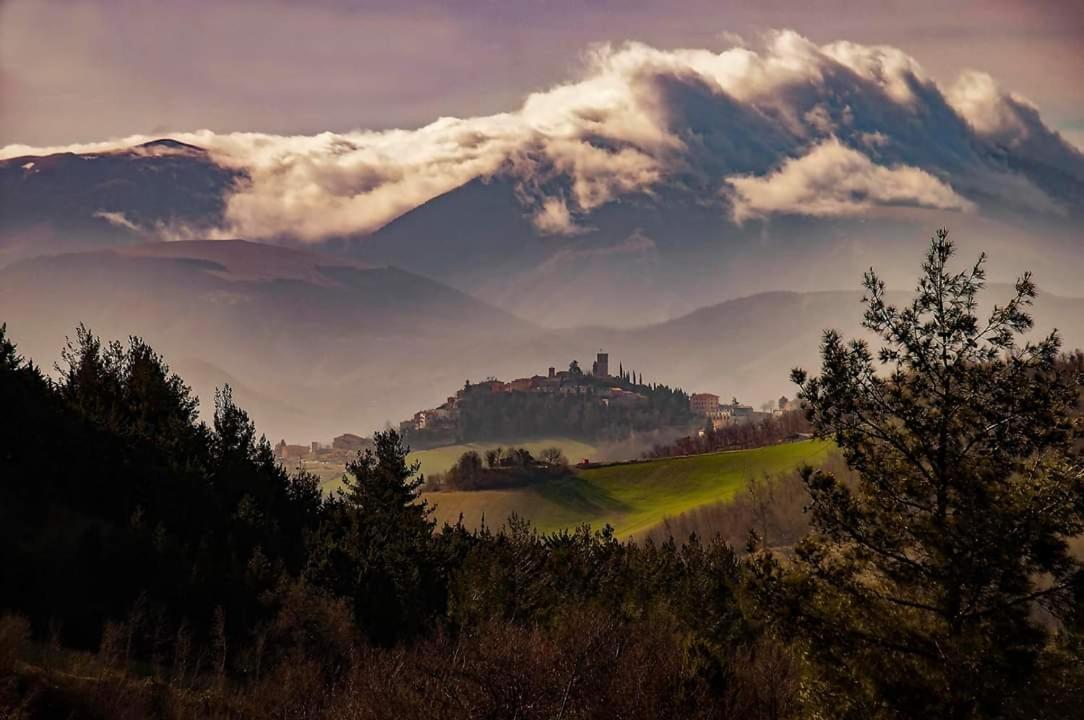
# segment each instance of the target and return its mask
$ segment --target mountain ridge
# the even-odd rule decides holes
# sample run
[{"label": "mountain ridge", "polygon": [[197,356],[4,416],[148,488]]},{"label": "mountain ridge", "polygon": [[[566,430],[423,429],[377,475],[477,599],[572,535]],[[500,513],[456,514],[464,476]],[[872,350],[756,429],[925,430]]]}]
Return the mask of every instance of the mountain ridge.
[{"label": "mountain ridge", "polygon": [[[329,438],[344,431],[363,432],[440,403],[467,379],[522,377],[565,366],[574,358],[587,363],[600,348],[610,353],[611,365],[643,373],[645,380],[732,396],[756,404],[792,392],[788,378],[792,366],[816,367],[821,332],[832,326],[848,336],[860,336],[861,290],[771,291],[717,303],[667,321],[630,328],[592,327],[545,329],[425,277],[391,267],[359,267],[354,259],[242,241],[207,241],[137,246],[37,257],[0,269],[0,318],[23,353],[49,368],[78,321],[108,339],[141,334],[184,375],[193,375],[206,413],[214,387],[233,378],[245,379],[237,397],[249,406],[260,427],[275,436]],[[1062,326],[1067,348],[1084,347],[1084,300],[1041,293],[1035,308],[1039,329]],[[993,283],[986,294],[1001,299],[1011,288]],[[907,291],[892,291],[893,300],[909,298]]]}]

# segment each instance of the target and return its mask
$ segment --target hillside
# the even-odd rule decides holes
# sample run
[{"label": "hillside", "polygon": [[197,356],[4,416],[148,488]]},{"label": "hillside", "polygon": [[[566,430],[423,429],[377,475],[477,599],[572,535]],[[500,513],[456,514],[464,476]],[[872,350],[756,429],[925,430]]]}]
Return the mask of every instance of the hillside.
[{"label": "hillside", "polygon": [[729,499],[742,488],[746,477],[788,471],[803,463],[819,463],[826,457],[830,445],[821,442],[805,441],[749,450],[613,465],[577,471],[576,476],[536,487],[508,490],[427,493],[422,496],[434,506],[439,521],[453,523],[461,516],[468,526],[477,526],[484,519],[489,526],[499,526],[513,513],[530,521],[541,531],[568,529],[586,523],[598,528],[610,523],[622,538],[660,523],[665,517],[676,515],[698,506]]},{"label": "hillside", "polygon": [[[705,307],[672,320],[628,329],[596,328],[545,330],[433,280],[394,268],[371,266],[345,257],[240,241],[188,241],[139,245],[29,259],[0,268],[0,316],[23,353],[48,369],[57,360],[65,338],[82,321],[107,339],[143,334],[194,387],[208,412],[214,388],[229,381],[262,430],[275,441],[286,436],[293,442],[325,441],[342,432],[366,433],[442,402],[469,378],[529,376],[577,359],[586,363],[599,348],[608,352],[612,363],[639,371],[647,382],[663,383],[690,392],[709,391],[756,405],[794,391],[788,376],[792,366],[815,367],[822,330],[833,327],[850,336],[857,335],[862,311],[859,291],[762,293]],[[1084,346],[1084,300],[1040,293],[1034,313],[1040,329],[1059,328],[1067,349]],[[993,284],[987,294],[990,301],[1003,301],[1010,288]]]},{"label": "hillside", "polygon": [[170,139],[159,139],[121,150],[93,153],[59,153],[41,156],[33,155],[0,159],[0,267],[23,257],[67,251],[76,251],[163,238],[185,237],[221,225],[228,192],[244,174],[218,165],[205,149]]},{"label": "hillside", "polygon": [[58,357],[65,338],[80,321],[107,339],[141,335],[193,384],[208,413],[215,385],[242,379],[236,396],[252,413],[262,431],[273,437],[329,438],[348,429],[367,431],[461,384],[465,367],[484,366],[489,337],[514,342],[532,333],[531,325],[432,280],[393,268],[371,268],[344,258],[238,241],[164,243],[37,258],[0,268],[0,316],[23,353],[49,368]]},{"label": "hillside", "polygon": [[[647,376],[677,385],[690,392],[710,391],[757,405],[782,394],[793,396],[794,389],[789,380],[790,370],[798,365],[812,370],[819,367],[818,347],[825,329],[836,329],[848,337],[864,337],[860,327],[863,311],[861,291],[787,292],[773,290],[705,307],[669,321],[623,330],[595,328],[563,332],[565,341],[571,344],[594,342],[605,346],[612,358],[624,358]],[[1041,290],[1033,308],[1036,326],[1033,337],[1058,329],[1065,349],[1084,347],[1084,299],[1058,296]],[[1008,285],[992,284],[981,299],[980,312],[988,311],[993,303],[1004,303],[1013,293]],[[911,292],[890,292],[890,301],[901,304],[910,300]]]}]

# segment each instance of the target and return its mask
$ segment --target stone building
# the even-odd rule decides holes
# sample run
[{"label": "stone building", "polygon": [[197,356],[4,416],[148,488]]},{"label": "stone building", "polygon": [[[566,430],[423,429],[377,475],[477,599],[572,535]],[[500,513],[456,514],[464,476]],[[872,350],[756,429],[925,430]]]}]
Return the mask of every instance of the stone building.
[{"label": "stone building", "polygon": [[593,376],[602,378],[609,377],[608,362],[608,354],[600,351],[597,355],[596,361],[592,364],[592,374]]},{"label": "stone building", "polygon": [[691,395],[689,401],[690,409],[693,413],[698,415],[707,416],[715,412],[719,409],[719,396],[711,393],[696,393]]}]

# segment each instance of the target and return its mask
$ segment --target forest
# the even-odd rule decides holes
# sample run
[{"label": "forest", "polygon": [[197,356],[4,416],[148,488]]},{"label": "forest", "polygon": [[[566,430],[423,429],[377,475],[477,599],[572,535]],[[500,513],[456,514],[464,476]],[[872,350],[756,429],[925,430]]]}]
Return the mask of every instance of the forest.
[{"label": "forest", "polygon": [[543,535],[515,517],[477,530],[434,524],[402,437],[388,429],[350,463],[344,490],[324,496],[314,476],[285,470],[226,386],[216,396],[212,422],[200,422],[196,398],[160,355],[139,338],[108,342],[79,326],[52,375],[20,356],[15,339],[0,329],[0,711],[8,717],[139,718],[848,718],[1064,718],[1084,715],[1084,580],[1079,539],[1084,533],[1084,464],[1081,459],[1083,356],[1063,354],[1057,335],[1023,340],[1036,287],[1025,274],[1009,300],[981,319],[975,304],[984,284],[983,260],[960,272],[949,270],[953,244],[942,231],[931,242],[912,303],[900,308],[884,302],[884,285],[872,271],[866,278],[866,327],[882,340],[878,348],[826,331],[819,374],[793,374],[812,431],[837,443],[844,467],[804,468],[799,475],[807,532],[780,545],[755,522],[739,546],[732,534],[665,536],[620,542],[607,527]]}]

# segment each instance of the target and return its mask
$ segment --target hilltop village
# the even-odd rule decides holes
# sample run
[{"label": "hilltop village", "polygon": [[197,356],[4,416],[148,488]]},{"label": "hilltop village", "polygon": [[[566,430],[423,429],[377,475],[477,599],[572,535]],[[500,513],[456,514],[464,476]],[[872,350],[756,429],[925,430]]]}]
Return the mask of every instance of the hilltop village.
[{"label": "hilltop village", "polygon": [[[589,373],[581,372],[577,361],[573,361],[568,371],[558,371],[549,366],[547,374],[519,378],[505,382],[492,378],[476,384],[466,383],[464,387],[438,407],[419,411],[410,419],[400,423],[400,432],[407,436],[423,431],[432,431],[451,428],[456,424],[463,401],[470,393],[514,393],[580,395],[589,395],[603,407],[618,406],[630,407],[649,401],[646,392],[652,386],[643,386],[642,376],[620,368],[617,375],[610,375],[608,354],[599,351]],[[730,425],[759,421],[793,408],[794,402],[784,397],[773,407],[755,411],[752,406],[740,403],[735,397],[729,404],[720,403],[720,396],[710,393],[694,393],[688,397],[688,409],[692,416],[708,418],[716,430]]]},{"label": "hilltop village", "polygon": [[549,367],[547,374],[519,378],[504,382],[492,377],[474,385],[468,380],[455,396],[449,396],[443,404],[435,408],[418,411],[411,419],[401,422],[399,428],[404,436],[415,436],[422,432],[436,433],[445,430],[452,430],[459,421],[464,401],[479,394],[520,393],[539,395],[589,396],[602,406],[629,406],[649,401],[647,395],[636,390],[642,383],[642,378],[621,368],[616,376],[610,374],[608,353],[599,352],[589,372],[584,373],[575,359],[571,362],[568,370],[557,371],[555,367]]},{"label": "hilltop village", "polygon": [[[545,373],[504,381],[491,377],[479,382],[465,381],[464,386],[436,407],[421,410],[399,424],[399,431],[416,450],[467,441],[494,440],[551,433],[595,439],[619,437],[626,432],[673,428],[720,430],[729,426],[758,422],[792,408],[793,402],[783,398],[775,405],[758,410],[735,399],[721,404],[719,395],[704,392],[691,395],[658,383],[645,383],[642,375],[620,365],[612,373],[609,354],[600,350],[587,371],[574,359],[564,371],[551,366]],[[370,444],[368,439],[348,432],[335,438],[329,446],[315,441],[305,445],[288,444],[284,439],[274,447],[276,457],[285,460],[345,461]]]}]

